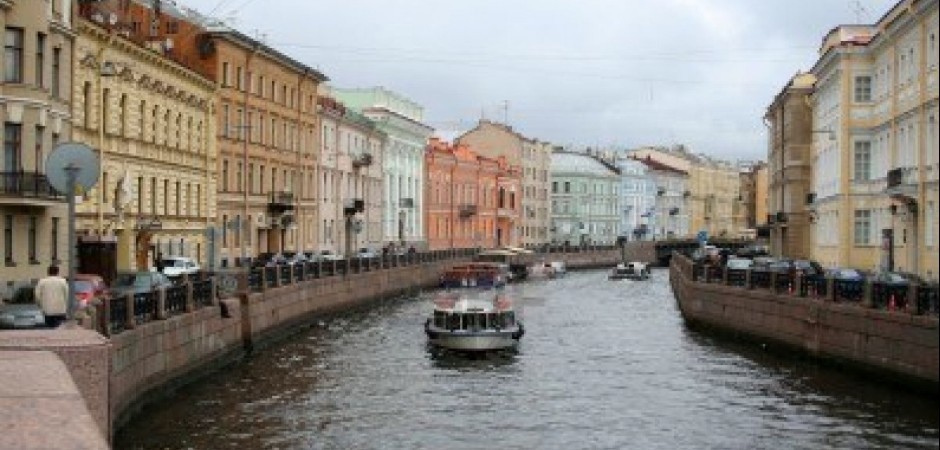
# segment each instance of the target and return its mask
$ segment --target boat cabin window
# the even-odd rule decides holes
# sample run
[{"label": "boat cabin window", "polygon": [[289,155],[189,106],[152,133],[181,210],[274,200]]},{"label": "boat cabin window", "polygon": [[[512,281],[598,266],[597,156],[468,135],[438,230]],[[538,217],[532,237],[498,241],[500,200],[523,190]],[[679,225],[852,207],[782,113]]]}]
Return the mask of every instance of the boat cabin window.
[{"label": "boat cabin window", "polygon": [[460,329],[462,327],[460,314],[447,314],[447,324],[446,328],[451,330]]},{"label": "boat cabin window", "polygon": [[509,311],[507,312],[501,312],[499,315],[499,322],[501,328],[509,328],[515,326],[515,321],[514,312]]},{"label": "boat cabin window", "polygon": [[440,311],[434,311],[434,326],[438,328],[442,328],[442,329],[447,327],[447,313]]}]

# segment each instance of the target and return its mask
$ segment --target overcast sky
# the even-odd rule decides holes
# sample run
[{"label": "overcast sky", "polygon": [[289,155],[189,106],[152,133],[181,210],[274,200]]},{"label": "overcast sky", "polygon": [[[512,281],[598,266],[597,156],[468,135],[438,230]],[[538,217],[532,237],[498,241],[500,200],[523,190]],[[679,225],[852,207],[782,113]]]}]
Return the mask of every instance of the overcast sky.
[{"label": "overcast sky", "polygon": [[561,145],[619,147],[682,143],[697,151],[728,159],[765,159],[766,141],[762,117],[767,104],[796,71],[810,69],[822,36],[836,24],[877,21],[896,0],[472,0],[176,0],[182,4],[219,17],[233,17],[235,26],[247,34],[264,33],[269,44],[326,74],[337,87],[385,86],[425,106],[425,120],[447,138],[472,127],[481,116],[509,123],[525,135]]}]

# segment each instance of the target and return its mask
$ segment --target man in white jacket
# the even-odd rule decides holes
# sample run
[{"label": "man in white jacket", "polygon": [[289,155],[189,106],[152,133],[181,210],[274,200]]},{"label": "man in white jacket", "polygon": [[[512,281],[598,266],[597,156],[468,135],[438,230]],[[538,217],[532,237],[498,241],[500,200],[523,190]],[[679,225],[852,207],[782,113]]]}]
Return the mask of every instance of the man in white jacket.
[{"label": "man in white jacket", "polygon": [[68,303],[68,296],[69,288],[67,280],[59,275],[59,266],[53,265],[48,268],[48,275],[40,280],[37,284],[34,291],[36,301],[39,305],[44,315],[47,327],[52,328],[58,327],[66,318]]}]

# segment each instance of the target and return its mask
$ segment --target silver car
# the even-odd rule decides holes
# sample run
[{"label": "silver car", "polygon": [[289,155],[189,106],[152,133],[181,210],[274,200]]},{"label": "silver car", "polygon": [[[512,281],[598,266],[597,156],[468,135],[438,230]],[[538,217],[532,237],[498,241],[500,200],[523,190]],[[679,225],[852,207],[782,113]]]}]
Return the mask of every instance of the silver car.
[{"label": "silver car", "polygon": [[0,328],[11,329],[38,328],[45,327],[45,318],[38,304],[35,303],[33,293],[33,287],[24,287],[17,289],[17,290],[11,302],[0,304]]}]

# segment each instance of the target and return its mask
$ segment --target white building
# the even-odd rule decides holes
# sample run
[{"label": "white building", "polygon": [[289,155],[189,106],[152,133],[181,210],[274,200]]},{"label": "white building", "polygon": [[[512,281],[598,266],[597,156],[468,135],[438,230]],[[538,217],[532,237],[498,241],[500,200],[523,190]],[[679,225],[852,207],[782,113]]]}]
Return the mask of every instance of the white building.
[{"label": "white building", "polygon": [[621,155],[615,163],[620,170],[621,197],[620,222],[621,235],[628,240],[642,240],[651,239],[656,229],[656,184],[648,170],[647,166],[639,161]]},{"label": "white building", "polygon": [[617,168],[592,155],[563,151],[555,151],[551,156],[552,213],[550,229],[553,243],[609,245],[615,244],[621,233],[620,175]]},{"label": "white building", "polygon": [[688,203],[688,173],[650,159],[644,159],[639,161],[647,167],[648,177],[652,179],[655,191],[655,201],[653,218],[651,222],[653,239],[681,238],[690,236],[690,219]]},{"label": "white building", "polygon": [[360,112],[377,123],[379,129],[387,135],[383,162],[384,200],[383,241],[424,248],[426,244],[423,219],[424,167],[424,152],[429,138],[434,130],[423,122],[423,108],[418,104],[382,87],[361,89],[332,89],[333,96],[349,107]]}]

